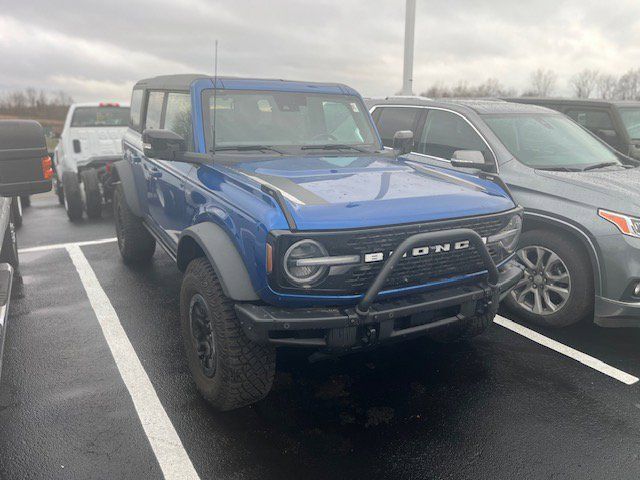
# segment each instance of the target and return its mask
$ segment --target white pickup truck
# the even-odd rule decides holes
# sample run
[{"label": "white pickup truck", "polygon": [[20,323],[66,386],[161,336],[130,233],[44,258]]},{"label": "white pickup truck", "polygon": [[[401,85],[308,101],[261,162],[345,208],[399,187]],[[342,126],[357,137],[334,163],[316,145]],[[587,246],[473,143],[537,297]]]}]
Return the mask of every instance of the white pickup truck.
[{"label": "white pickup truck", "polygon": [[122,138],[127,130],[129,121],[129,106],[116,103],[79,103],[71,105],[69,109],[60,139],[54,154],[56,177],[55,187],[60,203],[64,205],[70,221],[81,220],[84,210],[89,218],[97,218],[101,216],[103,204],[111,201],[113,190],[110,164],[122,158]]}]

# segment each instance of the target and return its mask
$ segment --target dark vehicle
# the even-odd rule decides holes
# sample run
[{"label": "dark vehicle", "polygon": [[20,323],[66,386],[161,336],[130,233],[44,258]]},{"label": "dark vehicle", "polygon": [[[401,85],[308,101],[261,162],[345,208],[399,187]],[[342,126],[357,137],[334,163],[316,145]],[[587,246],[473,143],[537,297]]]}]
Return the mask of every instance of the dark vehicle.
[{"label": "dark vehicle", "polygon": [[20,283],[18,250],[13,217],[11,211],[11,205],[16,201],[15,197],[45,192],[51,190],[51,180],[53,173],[51,160],[47,153],[44,131],[40,124],[34,121],[12,120],[2,120],[0,124],[0,234],[2,238],[0,249],[0,374],[2,367],[2,361],[10,299],[15,276]]},{"label": "dark vehicle", "polygon": [[389,133],[396,128],[416,131],[413,151],[406,159],[462,171],[477,169],[498,174],[510,188],[517,202],[524,207],[524,229],[520,241],[518,256],[525,268],[525,278],[512,291],[504,303],[524,319],[545,326],[560,327],[574,323],[595,313],[595,324],[613,327],[640,326],[640,220],[634,214],[640,206],[640,168],[624,163],[633,161],[591,135],[564,115],[542,107],[496,101],[465,100],[435,101],[428,99],[387,98],[367,101],[385,144],[390,146]]},{"label": "dark vehicle", "polygon": [[640,102],[634,101],[606,100],[572,99],[532,98],[525,97],[509,99],[507,101],[544,106],[565,114],[620,152],[633,158],[640,160]]},{"label": "dark vehicle", "polygon": [[[188,362],[198,388],[214,407],[225,411],[255,402],[269,393],[274,375],[276,346],[303,346],[328,355],[361,350],[386,342],[428,333],[444,341],[471,338],[491,325],[500,298],[522,278],[522,269],[511,260],[521,229],[521,210],[499,182],[398,159],[395,152],[385,151],[359,94],[345,85],[230,78],[213,79],[205,76],[181,75],[142,80],[133,88],[130,127],[124,138],[124,160],[114,165],[120,182],[115,192],[114,209],[119,249],[126,263],[149,262],[158,243],[173,257],[184,274],[181,292],[181,325]],[[411,140],[410,133],[400,131],[395,137],[398,148]]]}]

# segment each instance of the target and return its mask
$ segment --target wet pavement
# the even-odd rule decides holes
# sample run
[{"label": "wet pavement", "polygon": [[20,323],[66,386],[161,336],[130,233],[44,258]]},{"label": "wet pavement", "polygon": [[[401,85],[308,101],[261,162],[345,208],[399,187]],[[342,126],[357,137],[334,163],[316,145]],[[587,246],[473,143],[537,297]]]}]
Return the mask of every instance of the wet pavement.
[{"label": "wet pavement", "polygon": [[[256,405],[228,413],[214,413],[199,396],[190,377],[182,350],[178,319],[180,274],[169,257],[158,249],[151,266],[133,269],[122,264],[115,242],[80,247],[115,313],[198,477],[228,479],[351,479],[368,478],[437,479],[640,478],[640,383],[628,385],[498,325],[473,341],[447,346],[420,339],[338,359],[309,363],[306,350],[279,350],[276,384],[270,396]],[[12,300],[0,393],[0,479],[163,478],[163,469],[143,421],[144,415],[120,372],[79,273],[65,248],[24,251],[20,257],[24,283],[23,296]],[[110,238],[115,236],[111,219],[71,224],[52,193],[35,197],[17,234],[21,248]],[[640,330],[603,330],[587,324],[560,331],[536,331],[630,374],[640,377]]]}]

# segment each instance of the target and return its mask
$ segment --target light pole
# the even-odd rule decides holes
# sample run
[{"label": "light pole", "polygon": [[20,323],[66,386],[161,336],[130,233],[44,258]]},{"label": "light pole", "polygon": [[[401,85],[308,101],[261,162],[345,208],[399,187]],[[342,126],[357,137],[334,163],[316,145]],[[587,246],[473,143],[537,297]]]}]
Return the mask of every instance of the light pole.
[{"label": "light pole", "polygon": [[416,0],[406,0],[405,36],[404,49],[404,59],[402,95],[413,95],[412,85],[413,81],[414,36],[415,32],[415,20]]}]

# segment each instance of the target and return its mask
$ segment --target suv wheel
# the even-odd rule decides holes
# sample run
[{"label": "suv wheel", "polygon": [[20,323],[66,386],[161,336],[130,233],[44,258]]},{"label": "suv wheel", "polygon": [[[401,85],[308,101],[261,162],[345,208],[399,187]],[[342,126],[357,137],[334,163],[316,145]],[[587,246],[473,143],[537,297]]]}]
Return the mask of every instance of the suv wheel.
[{"label": "suv wheel", "polygon": [[57,174],[54,177],[54,188],[60,205],[65,205],[64,191],[63,188],[62,183],[60,179]]},{"label": "suv wheel", "polygon": [[275,372],[276,355],[274,347],[251,342],[244,334],[236,316],[233,302],[226,297],[211,265],[205,258],[196,258],[188,265],[183,279],[180,298],[181,328],[189,368],[200,392],[215,409],[224,411],[234,409],[254,403],[266,396],[271,389]]},{"label": "suv wheel", "polygon": [[23,215],[21,202],[20,197],[14,197],[11,201],[10,209],[11,219],[16,229],[21,228],[23,221]]},{"label": "suv wheel", "polygon": [[505,300],[507,307],[520,318],[543,327],[565,327],[580,321],[592,312],[594,297],[593,279],[589,259],[576,247],[575,242],[555,232],[539,230],[532,230],[522,233],[517,258],[525,269],[525,277],[510,293]]},{"label": "suv wheel", "polygon": [[102,197],[98,175],[96,170],[92,169],[85,169],[80,174],[84,195],[86,213],[88,218],[93,219],[100,218],[102,213]]},{"label": "suv wheel", "polygon": [[156,242],[152,235],[147,231],[142,222],[142,219],[134,214],[127,205],[123,189],[121,185],[117,185],[114,196],[113,207],[114,205],[114,218],[119,250],[125,263],[146,263],[151,259],[155,251],[156,246]]},{"label": "suv wheel", "polygon": [[64,205],[69,219],[72,221],[76,221],[81,219],[83,214],[83,205],[81,192],[77,174],[73,172],[64,172],[63,177]]}]

